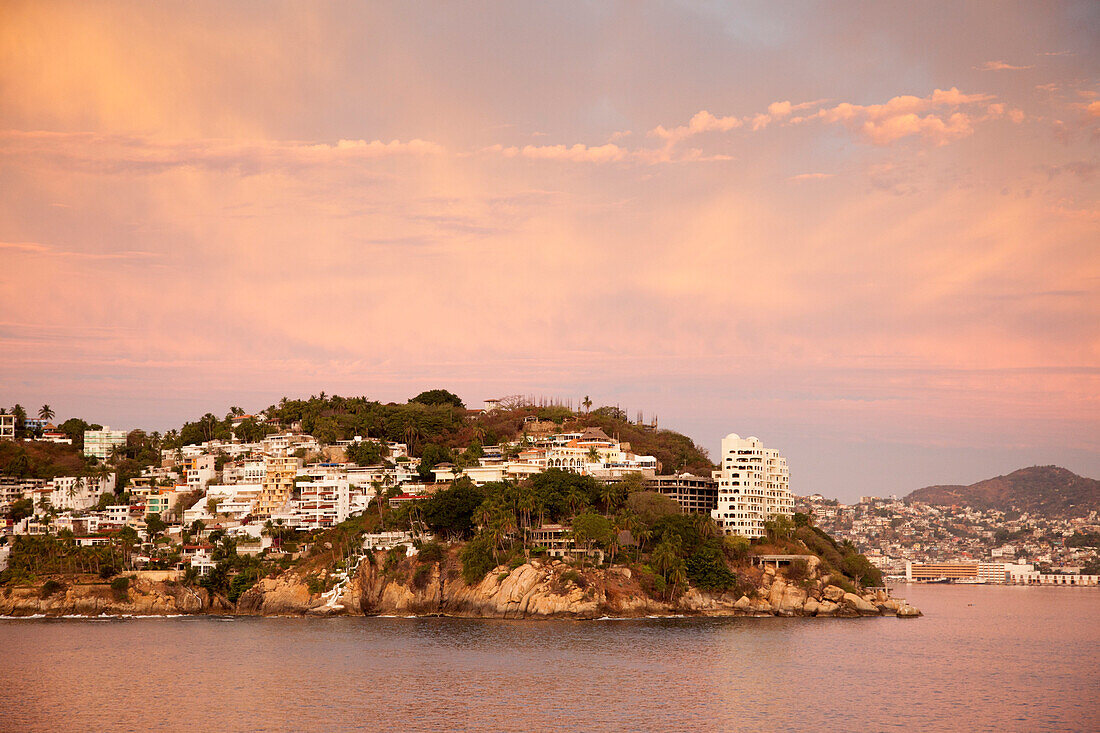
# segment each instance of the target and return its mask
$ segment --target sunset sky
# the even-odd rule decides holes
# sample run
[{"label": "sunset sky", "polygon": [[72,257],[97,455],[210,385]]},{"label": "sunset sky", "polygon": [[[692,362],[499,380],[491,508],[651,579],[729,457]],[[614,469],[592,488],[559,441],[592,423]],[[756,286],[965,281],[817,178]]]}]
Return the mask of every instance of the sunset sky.
[{"label": "sunset sky", "polygon": [[792,491],[841,497],[901,493],[931,483],[967,483],[1038,462],[1100,478],[1100,6],[1081,3],[503,3],[43,2],[0,4],[0,405],[50,403],[62,419],[74,415],[120,428],[164,429],[235,404],[256,411],[280,399],[321,392],[403,401],[425,388],[449,388],[477,407],[486,398],[521,392],[617,405],[690,435],[715,454],[725,433],[754,434],[789,457]]}]

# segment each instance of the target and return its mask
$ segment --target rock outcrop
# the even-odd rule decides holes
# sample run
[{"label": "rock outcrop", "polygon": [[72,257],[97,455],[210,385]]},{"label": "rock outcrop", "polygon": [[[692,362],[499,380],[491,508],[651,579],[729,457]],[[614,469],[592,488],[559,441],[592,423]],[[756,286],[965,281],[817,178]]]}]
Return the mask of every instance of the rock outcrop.
[{"label": "rock outcrop", "polygon": [[273,616],[321,616],[351,614],[388,615],[436,615],[509,619],[631,617],[676,615],[711,616],[797,616],[812,617],[894,615],[905,618],[922,615],[918,610],[882,590],[860,594],[847,592],[813,571],[794,582],[772,568],[758,575],[757,587],[747,592],[711,592],[689,586],[673,598],[649,593],[630,568],[580,569],[558,560],[532,560],[513,568],[498,567],[473,586],[464,582],[456,559],[422,563],[415,557],[387,567],[381,558],[363,557],[354,573],[339,585],[323,571],[309,574],[292,568],[276,577],[263,578],[242,594],[235,605],[204,590],[168,581],[134,580],[123,594],[114,592],[108,583],[71,584],[43,598],[43,588],[21,587],[5,589],[0,596],[0,616],[231,614]]},{"label": "rock outcrop", "polygon": [[78,615],[88,616],[111,615],[167,615],[221,612],[229,609],[221,599],[212,599],[206,590],[174,583],[139,580],[132,582],[126,591],[117,593],[106,583],[73,584],[42,598],[42,589],[37,587],[18,587],[7,589],[0,597],[0,615],[21,617],[39,615],[55,616]]}]

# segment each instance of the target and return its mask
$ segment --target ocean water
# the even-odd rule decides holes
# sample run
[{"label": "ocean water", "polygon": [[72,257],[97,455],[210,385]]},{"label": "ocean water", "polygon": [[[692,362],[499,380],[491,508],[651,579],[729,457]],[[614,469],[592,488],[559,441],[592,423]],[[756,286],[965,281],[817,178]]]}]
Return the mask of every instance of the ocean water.
[{"label": "ocean water", "polygon": [[373,730],[671,731],[890,730],[925,731],[1099,731],[1100,722],[1100,589],[935,586],[903,586],[896,591],[926,612],[920,619],[669,619],[550,622],[383,618],[294,619],[222,618],[0,620],[0,731],[304,731]]}]

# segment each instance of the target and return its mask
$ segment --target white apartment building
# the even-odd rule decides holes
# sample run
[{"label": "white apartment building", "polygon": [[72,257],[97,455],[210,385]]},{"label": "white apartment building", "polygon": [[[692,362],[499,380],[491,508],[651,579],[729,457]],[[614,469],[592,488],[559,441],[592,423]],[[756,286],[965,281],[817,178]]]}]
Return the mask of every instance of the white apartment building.
[{"label": "white apartment building", "polygon": [[51,480],[49,485],[52,489],[49,499],[52,506],[62,511],[75,510],[83,510],[95,505],[103,494],[115,491],[116,473],[111,473],[102,478],[97,476],[77,477],[58,477]]},{"label": "white apartment building", "polygon": [[182,464],[183,473],[186,478],[186,482],[190,491],[203,490],[207,485],[216,476],[215,459],[213,455],[202,455],[187,459]]},{"label": "white apartment building", "polygon": [[0,439],[14,440],[15,432],[15,415],[11,414],[0,414]]},{"label": "white apartment building", "polygon": [[222,480],[224,484],[257,484],[262,483],[266,472],[265,462],[261,460],[254,460],[250,461],[244,461],[237,464],[228,464],[224,467]]},{"label": "white apartment building", "polygon": [[790,516],[793,512],[793,500],[789,487],[789,473],[786,459],[776,449],[766,449],[757,437],[742,438],[732,432],[723,439],[720,469],[713,472],[713,477],[718,483],[718,508],[712,511],[712,516],[725,534],[736,534],[751,538],[764,536],[764,522],[773,515],[780,514]]},{"label": "white apartment building", "polygon": [[314,476],[313,481],[299,484],[300,498],[294,502],[296,519],[295,524],[299,530],[309,530],[329,528],[347,519],[350,515],[351,496],[347,476],[330,475]]},{"label": "white apartment building", "polygon": [[85,430],[84,435],[84,455],[93,456],[101,460],[107,460],[115,446],[126,445],[127,432],[123,430],[113,430],[108,425],[100,430]]}]

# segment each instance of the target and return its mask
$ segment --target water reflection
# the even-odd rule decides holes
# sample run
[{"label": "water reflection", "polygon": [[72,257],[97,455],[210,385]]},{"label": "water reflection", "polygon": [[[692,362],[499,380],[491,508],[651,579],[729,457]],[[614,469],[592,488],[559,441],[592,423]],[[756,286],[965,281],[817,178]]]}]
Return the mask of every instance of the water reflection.
[{"label": "water reflection", "polygon": [[0,730],[325,730],[359,728],[378,730],[766,730],[849,727],[871,730],[1100,730],[1100,696],[1095,685],[1100,637],[1100,593],[1091,590],[938,586],[908,589],[906,595],[929,615],[919,620],[693,619],[579,622],[532,622],[449,619],[348,618],[323,620],[178,618],[174,619],[0,621],[0,656],[7,684],[0,686]]}]

